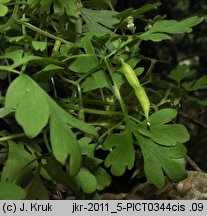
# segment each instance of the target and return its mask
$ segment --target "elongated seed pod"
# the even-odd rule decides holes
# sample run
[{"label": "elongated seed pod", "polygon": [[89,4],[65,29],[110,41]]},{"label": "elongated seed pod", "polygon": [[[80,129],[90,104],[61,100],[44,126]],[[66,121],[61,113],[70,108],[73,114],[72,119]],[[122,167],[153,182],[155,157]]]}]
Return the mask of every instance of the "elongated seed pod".
[{"label": "elongated seed pod", "polygon": [[149,120],[149,116],[150,104],[149,100],[144,88],[140,86],[140,87],[135,88],[137,89],[133,89],[135,90],[135,94],[141,105],[144,112],[145,116],[147,120],[147,124],[150,126]]},{"label": "elongated seed pod", "polygon": [[122,70],[128,82],[132,87],[133,88],[135,89],[136,88],[139,86],[140,86],[139,80],[138,79],[135,73],[131,67],[131,66],[124,62],[123,59],[121,59],[122,63]]},{"label": "elongated seed pod", "polygon": [[147,123],[150,127],[149,119],[149,116],[150,104],[149,100],[144,88],[140,85],[139,81],[134,71],[131,67],[131,66],[124,62],[122,58],[121,60],[122,64],[122,70],[129,84],[131,85],[135,92],[135,94],[137,98],[140,103],[143,110],[146,118],[147,119]]}]

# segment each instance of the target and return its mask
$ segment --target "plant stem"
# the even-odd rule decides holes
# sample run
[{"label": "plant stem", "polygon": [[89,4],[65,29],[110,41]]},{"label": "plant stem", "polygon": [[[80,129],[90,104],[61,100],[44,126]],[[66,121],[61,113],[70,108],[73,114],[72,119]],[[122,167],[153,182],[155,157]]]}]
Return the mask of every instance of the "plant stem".
[{"label": "plant stem", "polygon": [[0,66],[0,70],[14,73],[19,74],[20,74],[20,72],[11,68],[8,68],[8,66]]},{"label": "plant stem", "polygon": [[[122,125],[122,124],[124,120],[123,120],[118,123],[114,125],[103,134],[101,134],[103,135],[99,137],[98,142],[99,143],[100,143],[102,139],[110,133],[112,132],[110,131],[112,131],[121,125]],[[102,145],[98,145],[96,149],[100,148]],[[126,127],[125,125],[125,127],[124,130]]]},{"label": "plant stem", "polygon": [[76,86],[77,88],[78,93],[79,97],[79,103],[81,108],[83,108],[83,101],[81,88],[78,82],[76,82],[72,80],[70,80],[66,78],[61,75],[60,74],[61,79],[68,83]]},{"label": "plant stem", "polygon": [[109,72],[113,82],[113,87],[112,85],[113,92],[115,96],[119,102],[123,113],[125,118],[126,123],[128,123],[129,122],[128,113],[126,106],[121,96],[117,85],[114,79],[113,72],[106,58],[105,57],[104,62]]},{"label": "plant stem", "polygon": [[[98,126],[103,127],[110,128],[115,124],[112,122],[90,122],[89,124],[94,126]],[[127,127],[124,125],[118,125],[116,128],[116,129],[123,130]]]},{"label": "plant stem", "polygon": [[50,38],[56,40],[58,40],[63,43],[67,44],[72,45],[72,43],[64,39],[49,33],[29,23],[19,20],[15,18],[13,18],[14,22],[18,23],[19,24],[25,25],[28,28],[42,35]]},{"label": "plant stem", "polygon": [[43,133],[43,136],[44,142],[46,146],[49,153],[53,152],[52,151],[52,150],[49,144],[47,136],[47,132],[46,129]]},{"label": "plant stem", "polygon": [[[109,115],[116,116],[122,116],[123,114],[122,112],[112,111],[99,110],[87,108],[82,108],[86,114],[87,113],[88,113],[96,115],[105,115],[109,116],[107,115],[111,116]],[[63,105],[64,107],[70,111],[73,110],[80,111],[81,109],[81,108],[77,106],[71,105],[67,104],[69,105]]]},{"label": "plant stem", "polygon": [[1,142],[13,139],[27,136],[23,133],[18,133],[20,134],[15,134],[7,136],[0,138],[0,142]]}]

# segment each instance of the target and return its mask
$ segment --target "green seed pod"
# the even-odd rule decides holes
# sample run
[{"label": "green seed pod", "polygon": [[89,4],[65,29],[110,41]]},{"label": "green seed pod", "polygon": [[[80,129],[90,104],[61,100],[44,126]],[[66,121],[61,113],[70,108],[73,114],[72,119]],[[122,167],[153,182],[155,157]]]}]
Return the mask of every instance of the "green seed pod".
[{"label": "green seed pod", "polygon": [[124,62],[122,58],[121,60],[122,64],[122,70],[128,82],[132,87],[135,91],[135,94],[141,105],[144,112],[145,116],[147,120],[147,124],[150,126],[149,120],[149,116],[150,104],[149,100],[144,88],[140,85],[139,81],[134,71],[131,67],[131,66]]},{"label": "green seed pod", "polygon": [[145,116],[147,120],[147,124],[150,126],[149,120],[149,116],[150,104],[149,100],[144,88],[140,86],[141,87],[137,87],[135,90],[135,92],[136,96],[140,103],[144,112]]},{"label": "green seed pod", "polygon": [[121,59],[122,63],[122,70],[128,82],[132,87],[133,88],[135,89],[136,88],[139,86],[140,86],[139,80],[138,79],[135,73],[131,67],[131,66],[126,63]]}]

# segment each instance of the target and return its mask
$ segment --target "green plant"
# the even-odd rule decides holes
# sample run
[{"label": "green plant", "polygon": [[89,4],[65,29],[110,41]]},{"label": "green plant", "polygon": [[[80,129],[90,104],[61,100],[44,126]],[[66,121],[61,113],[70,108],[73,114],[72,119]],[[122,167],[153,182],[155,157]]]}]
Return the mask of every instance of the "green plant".
[{"label": "green plant", "polygon": [[[18,1],[7,0],[0,1],[1,21],[0,30],[1,34],[0,73],[1,84],[0,113],[3,128],[0,132],[1,156],[1,161],[4,165],[1,175],[0,187],[10,187],[16,196],[11,195],[11,190],[1,190],[0,197],[15,199],[49,199],[50,195],[45,186],[55,183],[61,183],[71,188],[77,198],[97,197],[96,192],[110,185],[112,175],[119,176],[123,175],[127,169],[131,170],[134,166],[138,171],[143,166],[148,181],[161,188],[165,185],[165,176],[174,181],[178,181],[186,177],[184,157],[187,152],[183,144],[190,139],[187,129],[181,124],[175,124],[178,106],[173,98],[169,98],[169,82],[160,79],[153,71],[154,65],[160,61],[141,55],[140,45],[145,41],[157,42],[168,39],[174,34],[190,33],[192,27],[200,23],[203,19],[196,16],[179,21],[171,20],[166,20],[161,16],[157,16],[152,20],[145,18],[144,14],[158,7],[159,3],[149,4],[137,9],[128,9],[118,13],[114,9],[116,1],[110,0],[77,1],[36,0]],[[129,85],[121,71],[120,57],[128,64],[140,78],[141,85],[145,87],[151,103],[149,120],[150,124],[149,128],[139,103],[132,100],[136,96],[134,91]],[[133,23],[134,19],[145,21],[146,25],[142,32],[137,32]],[[107,156],[102,158],[97,157],[97,151],[107,152]],[[140,66],[142,62],[150,62],[149,68],[144,68]],[[140,163],[135,167],[136,160],[141,154]],[[156,86],[159,80],[162,85]],[[105,169],[110,167],[110,172]]]}]

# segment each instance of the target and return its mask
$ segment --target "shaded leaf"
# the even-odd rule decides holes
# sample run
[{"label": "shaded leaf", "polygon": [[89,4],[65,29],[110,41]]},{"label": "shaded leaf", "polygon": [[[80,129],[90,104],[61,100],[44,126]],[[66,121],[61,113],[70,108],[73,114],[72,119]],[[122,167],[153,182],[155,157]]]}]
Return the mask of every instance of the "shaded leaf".
[{"label": "shaded leaf", "polygon": [[83,87],[83,92],[86,92],[100,88],[105,88],[103,87],[110,88],[110,86],[107,78],[104,71],[102,70],[100,70],[96,72],[91,75],[92,76],[87,77],[81,85],[82,89]]},{"label": "shaded leaf", "polygon": [[101,32],[113,33],[109,29],[113,28],[115,24],[119,23],[119,21],[116,17],[115,19],[115,15],[117,15],[117,12],[115,12],[108,10],[94,10],[83,8],[82,9],[82,16],[84,20],[85,21],[89,31],[92,32],[98,32],[103,31]]},{"label": "shaded leaf", "polygon": [[[150,29],[144,33],[139,36],[140,38],[144,40],[161,41],[161,37],[162,39],[169,39],[169,36],[166,34],[175,34],[188,33],[192,31],[192,27],[202,22],[203,18],[200,18],[196,16],[194,16],[189,18],[188,18],[181,21],[169,20],[162,20],[156,21]],[[155,34],[155,37],[152,36]]]},{"label": "shaded leaf", "polygon": [[182,84],[182,86],[185,90],[190,91],[194,91],[198,90],[207,89],[207,76],[203,76],[198,79],[198,80],[190,82],[186,82]]},{"label": "shaded leaf", "polygon": [[145,5],[140,7],[140,8],[133,10],[135,9],[130,8],[123,11],[118,14],[117,17],[123,19],[129,16],[131,16],[135,18],[137,18],[142,14],[150,11],[157,8],[157,7],[161,5],[161,3],[159,2],[155,2],[157,3],[149,4],[145,4]]},{"label": "shaded leaf", "polygon": [[[22,74],[12,82],[6,95],[6,99],[5,106],[8,108],[16,108],[16,119],[22,124],[24,129],[28,136],[33,137],[38,134],[43,127],[47,123],[46,120],[50,116],[50,131],[51,141],[53,152],[57,160],[62,164],[66,164],[70,175],[76,175],[80,168],[81,158],[81,152],[75,135],[72,131],[69,126],[75,127],[80,129],[87,133],[97,136],[97,132],[95,128],[92,127],[88,124],[74,117],[61,108],[57,103],[48,96],[45,91],[38,86],[33,80],[26,75]],[[30,101],[35,99],[35,103],[39,102],[38,107]],[[49,112],[45,111],[45,107],[43,108],[40,106],[44,106],[49,107]],[[24,98],[29,93],[31,93],[32,98]],[[44,113],[39,111],[44,110]],[[21,109],[26,111],[24,113]]]},{"label": "shaded leaf", "polygon": [[36,158],[35,155],[33,153],[29,153],[29,152],[25,150],[24,145],[20,143],[16,143],[12,141],[8,141],[8,156],[6,164],[3,169],[1,176],[1,181],[7,181],[15,183],[18,177],[20,177],[20,173],[22,177],[23,176],[27,175],[29,173],[30,175],[30,171],[36,166],[36,162],[30,163]]},{"label": "shaded leaf", "polygon": [[119,134],[112,134],[108,136],[103,144],[103,150],[110,150],[109,154],[106,158],[104,163],[106,167],[111,167],[111,171],[113,175],[117,176],[121,176],[125,172],[126,168],[130,169],[133,167],[135,159],[135,154],[132,140],[132,136],[130,132],[128,131],[123,132],[125,133]]},{"label": "shaded leaf", "polygon": [[173,124],[169,125],[151,125],[149,130],[147,127],[143,128],[138,128],[138,131],[145,136],[149,137],[150,138],[155,142],[161,145],[170,146],[175,146],[177,142],[183,143],[189,140],[190,137],[188,132],[186,128],[183,125],[179,124]]},{"label": "shaded leaf", "polygon": [[53,152],[55,157],[60,163],[65,164],[68,157],[70,158],[69,168],[69,172],[72,176],[78,173],[81,163],[81,153],[80,148],[76,139],[75,135],[71,130],[63,118],[56,110],[53,109],[49,111],[51,111],[50,128],[50,135],[52,147]]},{"label": "shaded leaf", "polygon": [[17,185],[9,182],[0,182],[0,200],[21,200],[25,199],[26,195],[26,191],[24,189]]},{"label": "shaded leaf", "polygon": [[17,122],[22,126],[27,136],[31,138],[37,136],[47,123],[49,118],[49,109],[45,96],[42,92],[42,90],[38,87],[36,83],[29,79],[25,76],[20,76],[10,85],[6,95],[6,99],[5,106],[7,108],[16,109],[16,113],[15,114]]},{"label": "shaded leaf", "polygon": [[[86,55],[84,55],[72,61],[68,67],[71,70],[78,73],[86,73],[97,67],[99,64],[99,62],[96,56],[95,55],[95,52],[92,44],[90,40],[86,37],[83,40],[83,46]],[[95,56],[89,56],[91,55],[89,54],[91,54]],[[88,53],[89,55],[87,55]]]},{"label": "shaded leaf", "polygon": [[94,144],[90,144],[91,140],[92,141],[90,137],[84,137],[79,140],[78,141],[79,144],[81,148],[82,155],[85,155],[89,157],[92,156],[93,158],[94,154],[94,151],[96,147],[96,145]]},{"label": "shaded leaf", "polygon": [[[18,50],[10,51],[1,56],[1,58],[11,59],[13,60],[13,64],[9,66],[11,68],[15,68],[19,66],[24,64],[33,60],[37,60],[41,59],[41,57],[32,55],[28,53],[24,53],[24,51],[19,49]],[[8,66],[3,66],[6,67]]]},{"label": "shaded leaf", "polygon": [[194,70],[190,70],[188,66],[189,65],[184,64],[183,65],[179,65],[174,69],[170,72],[169,77],[175,80],[179,83],[181,81],[185,78],[189,77],[195,74],[195,71]]},{"label": "shaded leaf", "polygon": [[0,109],[0,118],[2,118],[8,115],[13,112],[14,112],[14,110],[9,108],[3,107],[1,108]]},{"label": "shaded leaf", "polygon": [[94,171],[93,170],[93,174],[96,178],[97,182],[97,188],[98,190],[102,190],[106,187],[110,185],[112,180],[111,177],[103,168],[99,167]]},{"label": "shaded leaf", "polygon": [[158,33],[152,33],[150,34],[146,34],[146,35],[144,34],[140,36],[139,37],[143,40],[147,41],[149,40],[157,42],[159,42],[163,40],[170,39],[170,36],[166,35],[168,34]]},{"label": "shaded leaf", "polygon": [[75,178],[76,181],[80,188],[86,193],[91,193],[95,191],[97,187],[97,182],[95,177],[87,168],[83,167],[82,166],[79,172]]},{"label": "shaded leaf", "polygon": [[171,180],[175,181],[179,181],[185,178],[186,177],[186,173],[185,166],[184,164],[180,162],[180,159],[184,158],[186,151],[185,147],[181,144],[177,144],[176,146],[170,147],[166,147],[158,145],[151,140],[147,138],[142,137],[144,136],[137,135],[138,142],[139,142],[144,159],[144,168],[145,172],[148,182],[153,184],[157,187],[160,188],[164,187],[165,183],[165,179],[164,172]]},{"label": "shaded leaf", "polygon": [[169,122],[173,120],[176,116],[177,115],[177,111],[174,109],[168,108],[164,108],[166,109],[162,109],[152,114],[149,119],[151,125],[161,125]]},{"label": "shaded leaf", "polygon": [[43,51],[47,48],[47,43],[43,41],[32,41],[32,45],[35,50],[38,51],[38,50]]},{"label": "shaded leaf", "polygon": [[4,5],[0,4],[0,17],[4,17],[8,12],[8,7]]},{"label": "shaded leaf", "polygon": [[47,200],[49,199],[49,195],[47,190],[44,185],[37,171],[37,169],[36,168],[35,174],[26,189],[27,193],[27,195],[26,199],[29,200]]}]

